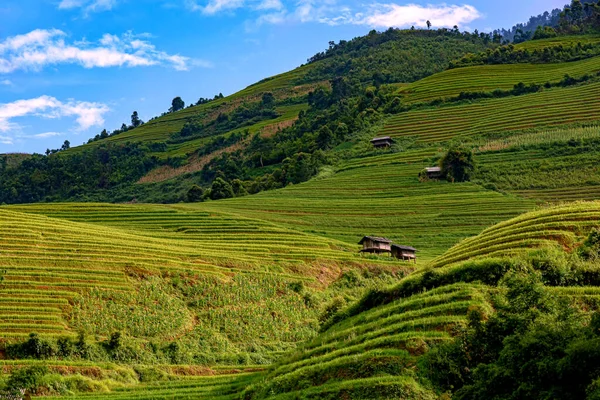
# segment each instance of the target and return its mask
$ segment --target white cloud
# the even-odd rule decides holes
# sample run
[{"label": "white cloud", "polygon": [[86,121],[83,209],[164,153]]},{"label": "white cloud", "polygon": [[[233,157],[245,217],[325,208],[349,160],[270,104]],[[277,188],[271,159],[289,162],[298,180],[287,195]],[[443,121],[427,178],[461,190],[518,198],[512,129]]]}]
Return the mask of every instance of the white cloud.
[{"label": "white cloud", "polygon": [[451,27],[455,25],[461,25],[472,22],[482,16],[475,7],[468,5],[456,6],[458,5],[433,5],[423,6],[412,4],[401,6],[397,4],[389,3],[391,4],[376,4],[370,7],[364,15],[355,15],[349,22],[354,24],[367,25],[373,27],[401,27],[413,25],[420,27],[425,27],[428,20],[432,23],[434,27]]},{"label": "white cloud", "polygon": [[5,79],[0,81],[0,85],[11,86],[13,85],[13,82],[8,79]]},{"label": "white cloud", "polygon": [[72,9],[81,8],[86,15],[92,12],[96,12],[105,11],[111,10],[116,4],[118,0],[62,0],[57,7],[60,9]]},{"label": "white cloud", "polygon": [[279,0],[262,0],[256,7],[257,10],[282,10],[284,7],[283,3]]},{"label": "white cloud", "polygon": [[5,144],[10,145],[14,144],[14,140],[11,137],[3,136],[0,135],[0,144]]},{"label": "white cloud", "polygon": [[156,49],[154,45],[147,40],[148,34],[136,35],[130,32],[120,36],[106,34],[96,43],[84,41],[69,43],[65,40],[66,34],[58,29],[44,30],[39,29],[28,33],[11,37],[0,42],[0,73],[10,73],[16,70],[29,69],[38,70],[48,65],[65,64],[79,64],[86,68],[101,67],[131,67],[161,65],[169,66],[177,70],[188,70],[190,65],[197,65],[207,67],[212,66],[207,61],[195,60],[179,55],[172,55]]},{"label": "white cloud", "polygon": [[53,137],[58,136],[62,136],[62,133],[58,132],[43,132],[45,133],[41,133],[33,135],[30,137],[41,139]]},{"label": "white cloud", "polygon": [[[0,132],[20,132],[23,128],[13,120],[17,118],[30,117],[53,119],[68,117],[74,117],[77,124],[76,129],[81,131],[86,130],[93,126],[101,126],[104,122],[103,115],[110,110],[106,104],[90,102],[70,100],[63,102],[51,96],[39,96],[41,97],[31,99],[19,100],[9,103],[0,104]],[[41,137],[50,137],[48,136],[38,136]],[[44,135],[50,135],[49,132]]]},{"label": "white cloud", "polygon": [[222,12],[231,11],[242,8],[247,7],[253,10],[281,10],[285,8],[281,0],[208,0],[205,5],[199,5],[197,0],[186,0],[187,7],[192,11],[199,11],[206,15],[214,15]]},{"label": "white cloud", "polygon": [[188,8],[195,11],[199,11],[207,15],[214,15],[222,12],[245,8],[260,14],[255,17],[253,24],[247,24],[247,28],[264,24],[280,24],[292,22],[298,22],[303,23],[314,22],[332,25],[364,25],[377,28],[418,26],[425,27],[428,19],[435,27],[451,27],[455,25],[464,25],[482,16],[475,7],[468,5],[448,5],[444,3],[424,6],[415,4],[402,5],[395,3],[375,3],[356,5],[343,4],[338,0],[288,0],[285,4],[280,0],[208,0],[204,6],[198,5],[197,0],[187,0]]}]

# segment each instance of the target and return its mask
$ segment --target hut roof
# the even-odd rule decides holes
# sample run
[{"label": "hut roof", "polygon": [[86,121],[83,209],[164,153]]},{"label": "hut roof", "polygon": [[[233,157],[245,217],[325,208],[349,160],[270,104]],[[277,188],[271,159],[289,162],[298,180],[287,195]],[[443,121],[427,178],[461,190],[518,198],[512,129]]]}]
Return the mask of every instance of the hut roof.
[{"label": "hut roof", "polygon": [[417,252],[417,249],[414,248],[409,246],[406,246],[394,244],[392,246],[393,248],[397,248],[403,250],[411,251],[413,252]]},{"label": "hut roof", "polygon": [[388,141],[394,142],[393,141],[393,139],[391,137],[387,136],[383,137],[378,137],[371,140],[371,142]]},{"label": "hut roof", "polygon": [[425,169],[427,170],[425,171],[430,172],[441,172],[441,168],[439,167],[429,167]]},{"label": "hut roof", "polygon": [[386,238],[380,237],[368,236],[366,236],[362,238],[358,244],[363,244],[366,240],[370,240],[375,242],[386,243],[392,243],[392,241]]}]

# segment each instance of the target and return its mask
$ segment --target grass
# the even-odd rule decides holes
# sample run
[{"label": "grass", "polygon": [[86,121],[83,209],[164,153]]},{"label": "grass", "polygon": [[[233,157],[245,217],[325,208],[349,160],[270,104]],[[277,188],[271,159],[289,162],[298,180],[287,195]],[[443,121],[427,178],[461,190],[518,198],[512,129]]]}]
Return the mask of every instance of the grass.
[{"label": "grass", "polygon": [[496,89],[510,90],[518,83],[543,85],[548,82],[553,83],[560,82],[566,74],[578,79],[587,74],[592,75],[600,71],[600,57],[596,57],[575,62],[551,64],[516,64],[476,66],[452,69],[423,79],[400,89],[397,93],[402,95],[403,101],[409,104],[447,98],[456,97],[462,92],[491,92]]},{"label": "grass", "polygon": [[[354,391],[367,390],[373,396],[378,390],[371,387],[371,383],[384,376],[399,385],[415,366],[418,355],[437,342],[449,340],[452,327],[464,324],[467,309],[480,308],[488,311],[485,286],[458,284],[401,299],[379,307],[367,310],[357,316],[342,321],[278,362],[268,373],[264,379],[251,390],[256,398],[293,398],[299,394],[323,392],[327,393],[330,387],[352,383]],[[429,392],[413,381],[412,389],[424,396]]]},{"label": "grass", "polygon": [[[229,111],[245,102],[259,101],[263,93],[271,92],[279,100],[302,96],[319,86],[328,86],[328,82],[318,82],[296,85],[314,65],[306,65],[289,72],[274,76],[224,98],[204,104],[188,107],[177,112],[167,114],[146,123],[138,128],[110,137],[106,139],[70,149],[70,152],[80,151],[90,146],[94,146],[108,141],[117,143],[134,142],[142,142],[147,143],[167,141],[171,135],[179,131],[188,120],[202,118],[215,119],[219,113]],[[166,152],[155,154],[160,157],[165,158],[186,155],[194,151],[208,139],[204,138],[173,145],[169,145]],[[257,131],[269,124],[283,122],[295,118],[300,110],[306,107],[306,105],[295,105],[293,106],[283,106],[276,108],[281,116],[274,120],[264,121],[248,128],[252,131]]]},{"label": "grass", "polygon": [[437,258],[431,262],[430,266],[438,268],[477,258],[495,256],[499,254],[507,255],[511,252],[555,243],[566,249],[572,249],[583,241],[592,228],[600,226],[600,202],[581,202],[563,206],[544,209],[528,213],[501,223],[485,230],[480,234],[472,238],[466,239],[455,246],[442,256]]},{"label": "grass", "polygon": [[476,135],[487,135],[501,132],[518,131],[526,129],[546,129],[573,123],[588,123],[597,122],[600,109],[600,100],[597,95],[600,83],[593,83],[573,87],[558,88],[521,96],[462,103],[435,108],[410,111],[396,115],[389,120],[381,133],[395,138],[414,137],[421,142],[442,142],[457,138],[466,138]]},{"label": "grass", "polygon": [[471,183],[453,184],[445,182],[419,182],[418,172],[428,165],[423,159],[425,155],[431,155],[429,150],[394,154],[354,160],[340,166],[340,171],[331,177],[288,187],[284,190],[265,192],[254,196],[196,205],[182,206],[187,209],[210,212],[233,212],[243,216],[252,216],[285,227],[338,240],[356,249],[358,240],[364,235],[379,235],[417,248],[419,260],[425,262],[441,254],[459,240],[477,233],[486,227],[530,209],[535,205],[531,202],[489,191]]},{"label": "grass", "polygon": [[600,129],[596,127],[588,127],[527,134],[490,141],[480,147],[476,158],[478,165],[476,181],[482,183],[488,187],[510,192],[525,197],[544,202],[559,202],[579,200],[596,200],[600,189],[600,169],[597,162],[600,151]]}]

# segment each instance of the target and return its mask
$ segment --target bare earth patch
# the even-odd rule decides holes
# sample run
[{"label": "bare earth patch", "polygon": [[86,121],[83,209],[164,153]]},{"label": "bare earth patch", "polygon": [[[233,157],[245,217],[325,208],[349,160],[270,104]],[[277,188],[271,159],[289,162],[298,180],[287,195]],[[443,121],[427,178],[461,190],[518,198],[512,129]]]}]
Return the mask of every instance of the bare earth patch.
[{"label": "bare earth patch", "polygon": [[143,177],[137,182],[138,184],[162,182],[184,174],[197,172],[199,171],[212,160],[224,153],[234,152],[245,147],[245,142],[241,142],[216,151],[210,154],[200,157],[196,155],[192,156],[187,164],[183,166],[175,168],[170,166],[162,166],[151,171]]},{"label": "bare earth patch", "polygon": [[298,120],[298,117],[296,117],[291,119],[276,123],[271,124],[264,127],[261,131],[261,136],[264,137],[271,137],[275,135],[276,133],[285,128],[291,127],[294,123],[294,122]]}]

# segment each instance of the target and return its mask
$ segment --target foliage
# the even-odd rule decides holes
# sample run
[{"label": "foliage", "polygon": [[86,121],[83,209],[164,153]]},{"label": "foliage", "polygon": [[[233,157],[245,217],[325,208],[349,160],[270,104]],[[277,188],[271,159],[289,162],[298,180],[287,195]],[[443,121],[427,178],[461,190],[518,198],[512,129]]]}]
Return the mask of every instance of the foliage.
[{"label": "foliage", "polygon": [[234,197],[235,194],[231,185],[220,177],[217,177],[213,182],[209,193],[209,197],[213,200],[225,199]]},{"label": "foliage", "polygon": [[185,106],[185,102],[180,98],[182,97],[176,97],[172,100],[172,104],[169,110],[169,112],[176,112],[183,109]]},{"label": "foliage", "polygon": [[502,37],[506,41],[510,41],[515,43],[519,43],[525,41],[541,27],[543,28],[548,27],[558,27],[562,10],[563,9],[557,8],[551,11],[547,11],[539,15],[530,17],[527,23],[520,23],[514,26],[510,29],[501,29],[494,32]]},{"label": "foliage", "polygon": [[30,394],[35,393],[39,386],[42,384],[44,376],[50,372],[46,366],[33,366],[26,368],[21,368],[14,371],[9,378],[6,385],[8,390],[12,392],[18,392],[22,390]]},{"label": "foliage", "polygon": [[148,154],[148,150],[139,144],[119,144],[107,143],[66,156],[58,154],[48,156],[34,155],[22,161],[17,168],[5,168],[0,177],[0,202],[11,203],[18,203],[48,201],[70,198],[79,198],[84,199],[92,192],[115,188],[116,186],[134,182],[140,178],[158,164],[158,160]]},{"label": "foliage", "polygon": [[442,175],[447,177],[448,180],[452,182],[462,182],[469,181],[475,170],[475,163],[472,150],[464,148],[457,148],[450,148],[447,153],[440,159],[440,166],[442,171]]},{"label": "foliage", "polygon": [[197,202],[202,200],[204,192],[202,188],[201,187],[197,185],[193,185],[189,190],[186,195],[186,198],[188,202]]},{"label": "foliage", "polygon": [[[487,34],[471,33],[461,33],[457,30],[440,29],[436,31],[422,30],[403,30],[391,28],[383,32],[371,31],[368,35],[348,41],[343,40],[338,43],[330,42],[329,50],[316,54],[307,61],[312,67],[303,78],[301,82],[327,80],[342,76],[353,82],[358,82],[368,85],[372,84],[377,86],[385,83],[400,82],[412,82],[445,69],[451,60],[458,58],[464,54],[480,51],[492,46],[493,38]],[[376,70],[372,65],[377,65]]]},{"label": "foliage", "polygon": [[557,34],[554,28],[547,26],[541,27],[543,26],[538,26],[535,31],[532,39],[535,40],[553,38],[557,36]]},{"label": "foliage", "polygon": [[519,63],[554,63],[575,61],[593,57],[600,55],[600,43],[596,42],[592,42],[586,43],[578,42],[574,44],[562,44],[546,46],[540,49],[536,48],[532,50],[526,47],[519,47],[512,44],[505,45],[494,49],[488,49],[484,52],[468,54],[458,60],[451,63],[449,68],[455,68],[478,65],[508,64]]},{"label": "foliage", "polygon": [[[453,343],[440,346],[425,356],[423,369],[439,389],[455,392],[453,398],[462,399],[494,398],[499,399],[530,398],[581,399],[586,398],[586,391],[600,374],[600,361],[598,331],[594,323],[589,324],[585,314],[564,301],[555,300],[534,276],[511,275],[504,282],[507,288],[506,294],[494,300],[497,312],[486,320],[476,313],[471,313],[469,326]],[[599,320],[596,313],[593,320]]]}]

